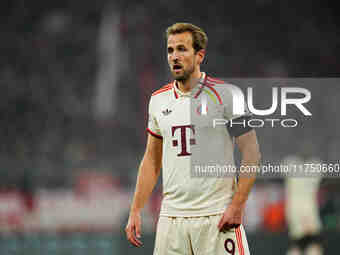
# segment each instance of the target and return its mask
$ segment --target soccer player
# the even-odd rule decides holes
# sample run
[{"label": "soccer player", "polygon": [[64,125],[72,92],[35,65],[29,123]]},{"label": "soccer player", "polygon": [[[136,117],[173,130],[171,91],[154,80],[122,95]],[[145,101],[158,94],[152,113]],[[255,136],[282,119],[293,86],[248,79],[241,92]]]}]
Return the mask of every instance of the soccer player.
[{"label": "soccer player", "polygon": [[[319,189],[322,178],[321,174],[311,177],[294,177],[286,178],[285,184],[286,198],[286,211],[289,234],[290,244],[286,255],[320,255],[324,254],[322,240],[322,227],[317,198],[317,193]],[[297,156],[287,156],[283,161],[284,164],[295,169],[303,167],[304,171],[311,171],[311,165],[320,166],[322,165],[322,160],[314,157],[310,158],[305,161],[301,158]]]},{"label": "soccer player", "polygon": [[242,114],[233,114],[233,92],[235,87],[220,80],[212,78],[200,70],[200,66],[205,57],[207,42],[207,36],[201,28],[188,23],[175,23],[166,30],[168,63],[175,81],[152,93],[149,106],[148,138],[145,153],[139,168],[135,193],[132,203],[128,223],[125,230],[128,240],[137,247],[141,246],[141,211],[148,199],[156,183],[162,166],[163,180],[163,199],[157,227],[154,255],[178,254],[189,255],[250,254],[242,222],[246,200],[255,180],[254,175],[240,176],[237,183],[232,176],[222,178],[205,176],[208,166],[212,167],[223,163],[226,167],[235,166],[233,155],[235,142],[242,155],[242,167],[257,166],[260,159],[260,153],[255,131],[245,125],[212,125],[215,119],[233,120],[238,123],[245,123],[249,116],[246,111]]}]

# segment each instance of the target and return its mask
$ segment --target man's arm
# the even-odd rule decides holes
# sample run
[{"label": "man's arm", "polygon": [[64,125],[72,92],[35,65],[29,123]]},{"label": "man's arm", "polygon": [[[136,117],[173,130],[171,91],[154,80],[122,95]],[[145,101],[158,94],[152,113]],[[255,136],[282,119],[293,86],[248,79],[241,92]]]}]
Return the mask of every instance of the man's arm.
[{"label": "man's arm", "polygon": [[153,189],[157,182],[160,173],[162,156],[162,139],[157,138],[149,134],[145,153],[140,165],[138,173],[137,182],[134,196],[133,201],[131,207],[129,219],[125,231],[126,231],[127,239],[134,245],[138,247],[142,245],[141,241],[138,239],[141,235],[141,211],[151,194]]},{"label": "man's arm", "polygon": [[[248,196],[255,181],[255,174],[246,173],[246,175],[241,173],[239,179],[237,187],[236,192],[233,197],[232,201],[224,213],[218,225],[219,231],[225,231],[231,228],[239,226],[241,224],[245,206]],[[256,167],[259,165],[261,157],[256,135],[255,130],[250,131],[236,138],[236,143],[240,151],[242,156],[241,167],[245,168],[254,166]]]}]

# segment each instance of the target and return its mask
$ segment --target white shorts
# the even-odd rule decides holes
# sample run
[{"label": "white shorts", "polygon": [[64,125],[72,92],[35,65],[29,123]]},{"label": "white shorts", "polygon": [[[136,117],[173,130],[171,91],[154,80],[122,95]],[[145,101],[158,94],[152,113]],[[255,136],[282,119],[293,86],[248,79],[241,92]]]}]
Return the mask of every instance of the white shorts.
[{"label": "white shorts", "polygon": [[154,255],[229,255],[248,255],[250,254],[244,229],[242,225],[237,228],[234,228],[225,233],[220,232],[217,226],[222,214],[217,215],[196,217],[172,217],[160,216],[157,226],[156,238],[154,251]]}]

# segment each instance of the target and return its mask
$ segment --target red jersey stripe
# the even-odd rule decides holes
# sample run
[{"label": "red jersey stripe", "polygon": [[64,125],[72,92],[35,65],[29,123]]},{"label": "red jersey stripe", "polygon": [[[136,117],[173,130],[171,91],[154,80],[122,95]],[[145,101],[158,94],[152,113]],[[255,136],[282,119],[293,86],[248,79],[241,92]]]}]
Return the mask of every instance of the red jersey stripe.
[{"label": "red jersey stripe", "polygon": [[207,82],[206,87],[207,87],[214,92],[214,93],[218,99],[219,102],[222,106],[223,103],[221,98],[217,91],[209,84]]},{"label": "red jersey stripe", "polygon": [[169,90],[173,88],[171,87],[165,87],[167,88],[163,88],[158,90],[153,93],[152,92],[152,96],[156,95]]},{"label": "red jersey stripe", "polygon": [[153,136],[160,139],[163,139],[163,137],[153,132],[148,128],[147,127],[147,132],[148,132]]},{"label": "red jersey stripe", "polygon": [[159,89],[152,93],[152,95],[155,95],[161,92],[168,90],[170,87],[171,89],[173,85],[174,84],[170,83],[168,84],[167,84],[163,86]]},{"label": "red jersey stripe", "polygon": [[174,88],[174,93],[176,100],[178,97],[178,95],[175,89]]},{"label": "red jersey stripe", "polygon": [[244,251],[242,241],[242,237],[240,229],[240,226],[236,228],[235,231],[237,243],[240,255],[244,255]]},{"label": "red jersey stripe", "polygon": [[225,82],[219,79],[213,78],[209,76],[208,78],[207,76],[207,80],[210,80],[208,81],[213,82],[219,84],[224,84]]}]

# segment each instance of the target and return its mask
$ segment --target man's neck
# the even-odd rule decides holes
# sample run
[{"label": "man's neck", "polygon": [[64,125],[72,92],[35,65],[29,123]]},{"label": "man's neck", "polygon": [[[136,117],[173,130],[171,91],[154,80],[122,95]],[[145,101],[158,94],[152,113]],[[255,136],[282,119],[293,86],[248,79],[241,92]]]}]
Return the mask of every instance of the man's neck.
[{"label": "man's neck", "polygon": [[203,74],[199,71],[193,73],[192,74],[189,79],[188,79],[184,81],[177,81],[178,89],[184,93],[190,92],[198,83]]}]

